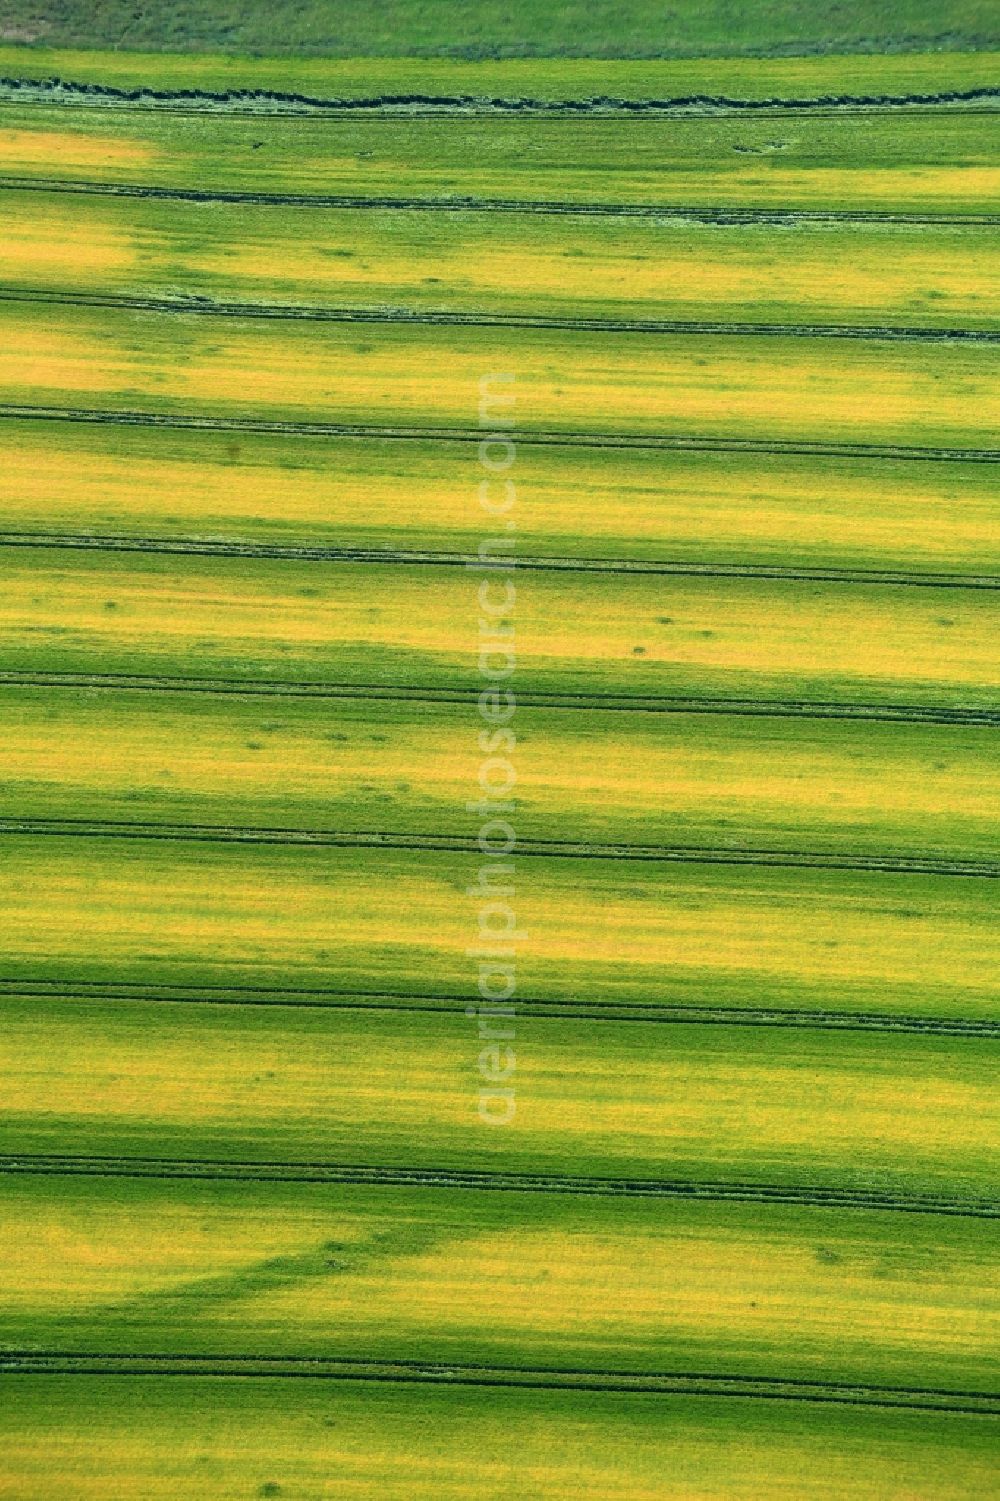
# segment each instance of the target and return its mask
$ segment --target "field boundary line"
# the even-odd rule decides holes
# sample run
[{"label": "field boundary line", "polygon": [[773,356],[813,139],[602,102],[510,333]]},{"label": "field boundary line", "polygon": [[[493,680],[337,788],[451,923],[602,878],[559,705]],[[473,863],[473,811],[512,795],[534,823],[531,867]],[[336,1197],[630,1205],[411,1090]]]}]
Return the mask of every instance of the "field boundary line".
[{"label": "field boundary line", "polygon": [[[20,1000],[105,1004],[224,1006],[449,1015],[464,1014],[472,996],[414,992],[312,990],[276,985],[270,988],[208,982],[200,986],[90,981],[61,982],[0,977],[0,1010],[4,996]],[[645,1023],[658,1025],[764,1027],[978,1038],[988,1041],[1000,1040],[1000,1020],[937,1017],[906,1014],[796,1010],[778,1007],[732,1007],[674,1003],[612,1000],[587,1002],[532,996],[519,999],[519,1015],[545,1020],[580,1020],[622,1024]]]},{"label": "field boundary line", "polygon": [[1000,330],[968,327],[911,327],[904,325],[813,323],[777,324],[772,323],[599,317],[396,307],[340,307],[311,304],[225,301],[196,295],[164,297],[68,290],[60,291],[0,285],[0,302],[145,311],[168,315],[328,323],[503,328],[652,335],[761,337],[815,339],[828,338],[870,342],[1000,343]]},{"label": "field boundary line", "polygon": [[[730,436],[598,433],[567,430],[526,429],[519,431],[519,443],[539,446],[641,450],[790,454],[836,458],[887,459],[940,462],[1000,463],[1000,448],[951,447],[880,444],[839,443],[805,439],[755,439]],[[127,409],[97,409],[0,403],[0,420],[30,420],[63,421],[97,425],[314,436],[471,443],[481,442],[481,429],[327,422]]]},{"label": "field boundary line", "polygon": [[654,1372],[427,1362],[410,1359],[372,1359],[331,1355],[265,1355],[197,1353],[122,1353],[7,1349],[0,1353],[0,1376],[51,1375],[265,1379],[288,1378],[464,1387],[597,1391],[653,1396],[710,1397],[743,1400],[774,1400],[927,1411],[990,1417],[1000,1415],[1000,1397],[988,1392],[924,1387],[900,1387],[785,1376],[753,1376],[692,1372]]},{"label": "field boundary line", "polygon": [[[1000,707],[961,707],[829,701],[742,699],[715,697],[662,696],[590,693],[562,694],[543,691],[520,690],[517,699],[522,706],[575,712],[688,713],[749,717],[808,718],[955,725],[1000,725]],[[438,704],[464,704],[477,701],[477,687],[392,686],[311,681],[182,677],[166,675],[108,674],[0,669],[0,687],[60,689],[71,691],[132,691],[162,693],[201,693],[247,697],[293,697]]]},{"label": "field boundary line", "polygon": [[468,552],[310,544],[259,543],[251,540],[180,537],[148,537],[123,533],[0,531],[0,547],[256,559],[331,563],[445,567],[549,572],[679,576],[880,585],[987,590],[1000,589],[1000,575],[837,567],[785,567],[769,564],[705,562],[663,559],[629,559],[540,554],[490,559]]},{"label": "field boundary line", "polygon": [[363,116],[402,120],[416,115],[501,116],[527,114],[582,120],[620,116],[766,116],[873,113],[951,113],[991,114],[1000,103],[1000,89],[985,86],[928,93],[825,94],[800,96],[751,98],[705,93],[642,98],[607,95],[557,99],[510,95],[446,94],[415,93],[336,97],[262,88],[225,90],[133,88],[59,78],[29,79],[12,76],[0,76],[0,103],[120,109],[141,112],[174,112],[253,116]]},{"label": "field boundary line", "polygon": [[615,202],[598,202],[480,197],[456,194],[444,197],[269,192],[234,189],[197,189],[172,186],[19,177],[0,173],[0,190],[156,199],[204,203],[238,203],[270,206],[462,213],[476,212],[660,219],[712,224],[772,224],[786,226],[804,223],[885,224],[986,227],[1000,225],[1000,212],[947,213],[883,210],[809,209]]},{"label": "field boundary line", "polygon": [[[1000,879],[1000,861],[973,857],[954,858],[916,852],[907,854],[810,851],[732,847],[648,845],[582,840],[561,840],[527,836],[518,840],[518,855],[528,858],[623,861],[664,864],[701,864],[932,875],[948,878]],[[0,837],[69,837],[188,843],[208,843],[372,850],[386,849],[432,853],[475,853],[480,849],[474,836],[400,831],[346,831],[291,827],[270,827],[140,821],[0,817]]]},{"label": "field boundary line", "polygon": [[397,1166],[300,1161],[255,1161],[158,1158],[80,1154],[25,1154],[9,1151],[0,1154],[0,1176],[35,1175],[101,1177],[179,1181],[285,1182],[512,1193],[557,1194],[588,1197],[733,1202],[892,1213],[923,1214],[983,1220],[1000,1219],[1000,1201],[939,1195],[899,1194],[817,1185],[777,1185],[723,1181],[634,1179],[434,1167]]}]

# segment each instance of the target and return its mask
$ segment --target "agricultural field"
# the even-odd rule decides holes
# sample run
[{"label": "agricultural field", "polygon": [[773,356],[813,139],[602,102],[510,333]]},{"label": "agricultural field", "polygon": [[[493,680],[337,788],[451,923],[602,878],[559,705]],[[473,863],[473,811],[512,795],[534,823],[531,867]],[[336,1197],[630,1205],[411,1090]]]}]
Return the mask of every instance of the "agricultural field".
[{"label": "agricultural field", "polygon": [[[682,708],[692,697],[729,707],[748,697],[809,707],[837,700],[857,714],[914,706],[951,722],[996,720],[1000,698],[993,676],[996,593],[986,588],[763,578],[636,574],[623,596],[619,575],[606,568],[590,571],[527,569],[518,585],[519,684],[532,701],[629,704],[654,700]],[[468,648],[469,569],[461,564],[419,563],[402,573],[394,562],[344,564],[318,572],[311,560],[196,556],[180,559],[156,550],[13,546],[0,607],[0,670],[32,684],[70,673],[84,680],[105,673],[247,683],[259,688],[304,685],[396,687],[412,694],[475,694],[479,653]]]},{"label": "agricultural field", "polygon": [[[987,1381],[993,1357],[982,1339],[984,1291],[993,1237],[989,1223],[963,1216],[906,1216],[907,1234],[896,1241],[890,1212],[774,1204],[763,1214],[758,1203],[691,1203],[617,1195],[544,1194],[518,1188],[480,1193],[439,1186],[258,1180],[251,1173],[207,1182],[170,1174],[167,1162],[157,1177],[117,1177],[113,1166],[92,1180],[58,1169],[9,1178],[8,1219],[59,1250],[54,1264],[17,1234],[38,1279],[27,1296],[12,1296],[0,1322],[6,1347],[95,1358],[119,1356],[302,1357],[376,1366],[427,1361],[466,1366],[473,1344],[482,1368],[575,1377],[603,1375],[626,1389],[651,1389],[663,1373],[685,1371],[761,1384],[779,1369],[789,1383],[905,1386],[944,1391],[940,1406],[975,1407],[968,1394]],[[21,1251],[9,1269],[20,1276]]]},{"label": "agricultural field", "polygon": [[[606,1015],[608,1006],[657,1015],[678,1005],[704,1011],[816,1011],[879,1021],[992,1022],[997,998],[994,864],[877,860],[716,850],[653,848],[630,860],[628,850],[526,842],[518,909],[531,942],[523,945],[516,971],[524,1004],[581,1005]],[[5,974],[20,983],[36,980],[57,986],[216,986],[270,990],[465,999],[472,964],[466,952],[476,939],[475,896],[468,891],[480,868],[472,840],[379,833],[302,836],[267,830],[16,819],[4,820],[5,858],[0,914],[7,931]]]},{"label": "agricultural field", "polygon": [[805,20],[795,6],[723,7],[652,21],[646,4],[445,16],[445,7],[288,12],[283,57],[253,58],[282,8],[198,19],[180,4],[133,16],[108,0],[85,25],[74,2],[45,19],[14,6],[0,48],[0,991],[5,1055],[0,1191],[7,1230],[0,1303],[0,1494],[16,1501],[373,1501],[977,1501],[989,1493],[996,1418],[998,910],[1000,183],[995,41],[984,7],[849,6]]},{"label": "agricultural field", "polygon": [[[584,329],[444,327],[385,321],[378,325],[269,323],[246,316],[210,318],[24,299],[0,301],[0,405],[20,409],[133,413],[139,419],[192,414],[253,423],[355,425],[452,433],[466,429],[468,389],[475,389],[481,367],[517,364],[520,400],[527,406],[526,440],[535,433],[656,442],[666,422],[676,438],[761,443],[768,431],[779,444],[869,445],[916,455],[930,448],[979,454],[984,431],[1000,420],[1000,354],[997,346],[845,339],[834,347],[789,332],[664,333],[655,340],[629,333],[608,350],[606,333]],[[247,392],[247,367],[254,360],[252,392]]]}]

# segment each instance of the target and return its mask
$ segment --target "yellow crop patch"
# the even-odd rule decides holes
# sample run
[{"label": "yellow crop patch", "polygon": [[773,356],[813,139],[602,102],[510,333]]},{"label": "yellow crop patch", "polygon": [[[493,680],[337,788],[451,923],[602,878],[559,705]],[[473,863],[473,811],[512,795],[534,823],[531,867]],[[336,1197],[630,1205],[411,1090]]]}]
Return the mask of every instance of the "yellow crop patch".
[{"label": "yellow crop patch", "polygon": [[89,223],[85,235],[78,232],[78,215],[64,205],[40,207],[34,202],[4,214],[4,236],[0,244],[0,276],[4,283],[21,283],[31,287],[43,286],[49,280],[67,283],[102,284],[110,277],[137,270],[139,257],[133,237],[112,223]]},{"label": "yellow crop patch", "polygon": [[151,144],[121,135],[112,135],[86,131],[62,131],[50,128],[28,129],[0,129],[0,171],[13,174],[42,175],[47,167],[60,176],[105,169],[133,168],[142,169],[154,165],[159,154]]}]

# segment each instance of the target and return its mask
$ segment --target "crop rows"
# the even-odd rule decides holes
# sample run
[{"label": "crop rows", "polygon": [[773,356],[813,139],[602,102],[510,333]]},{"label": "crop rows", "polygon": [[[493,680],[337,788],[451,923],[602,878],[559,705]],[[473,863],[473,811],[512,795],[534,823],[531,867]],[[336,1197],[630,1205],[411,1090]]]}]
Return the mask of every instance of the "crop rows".
[{"label": "crop rows", "polygon": [[[997,904],[998,280],[995,80],[975,54],[759,63],[543,63],[471,66],[136,60],[125,54],[0,66],[0,436],[5,504],[0,531],[0,997],[8,1059],[0,1182],[9,1229],[0,1380],[12,1399],[0,1426],[18,1498],[114,1494],[148,1500],[283,1494],[481,1497],[504,1444],[519,1454],[497,1495],[674,1501],[687,1497],[972,1501],[987,1489],[984,1432],[996,1409],[992,1363]],[[477,1016],[474,980],[478,691],[477,589],[516,579],[518,993],[515,1018]],[[479,378],[494,369],[516,375],[518,522],[506,531],[476,508]],[[518,1115],[503,1132],[475,1120],[478,1049],[516,1036]]]}]

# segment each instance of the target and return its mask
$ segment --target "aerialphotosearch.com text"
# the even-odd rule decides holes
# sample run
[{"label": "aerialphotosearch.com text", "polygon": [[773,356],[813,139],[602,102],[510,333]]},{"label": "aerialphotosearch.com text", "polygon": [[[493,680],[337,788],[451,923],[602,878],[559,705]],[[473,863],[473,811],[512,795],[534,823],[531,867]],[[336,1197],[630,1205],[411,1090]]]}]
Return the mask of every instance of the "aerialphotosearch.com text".
[{"label": "aerialphotosearch.com text", "polygon": [[516,488],[512,475],[516,459],[513,373],[485,375],[479,382],[478,423],[482,435],[477,448],[482,475],[477,489],[478,506],[488,519],[490,535],[484,535],[475,558],[468,565],[478,579],[476,594],[478,673],[481,686],[478,696],[478,788],[466,811],[479,819],[477,844],[482,861],[467,894],[475,900],[476,941],[466,954],[476,965],[478,1000],[466,1013],[478,1021],[478,1117],[491,1127],[510,1125],[516,1114],[515,1000],[517,985],[517,952],[527,935],[517,927],[515,866],[516,836],[515,696],[513,681],[516,670]]}]

